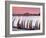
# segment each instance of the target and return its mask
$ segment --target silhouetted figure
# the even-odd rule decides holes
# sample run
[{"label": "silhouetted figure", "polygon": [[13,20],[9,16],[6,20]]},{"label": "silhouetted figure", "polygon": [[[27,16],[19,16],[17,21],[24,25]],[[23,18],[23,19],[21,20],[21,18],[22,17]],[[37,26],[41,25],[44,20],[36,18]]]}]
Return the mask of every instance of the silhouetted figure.
[{"label": "silhouetted figure", "polygon": [[24,29],[28,29],[28,22],[27,20],[26,28]]},{"label": "silhouetted figure", "polygon": [[32,28],[32,21],[30,19],[29,27],[30,31]]},{"label": "silhouetted figure", "polygon": [[23,30],[25,27],[25,21],[23,21]]},{"label": "silhouetted figure", "polygon": [[12,27],[15,28],[14,24],[15,18],[12,22]]},{"label": "silhouetted figure", "polygon": [[40,29],[40,22],[39,24],[39,31]]},{"label": "silhouetted figure", "polygon": [[[34,30],[37,30],[40,29],[40,25],[39,25],[37,20],[35,26],[34,26]],[[39,26],[39,27],[38,27]]]},{"label": "silhouetted figure", "polygon": [[21,29],[23,29],[23,20],[20,25],[21,25]]},{"label": "silhouetted figure", "polygon": [[17,28],[20,29],[21,28],[19,23],[20,21],[20,19],[19,19],[17,24]]}]

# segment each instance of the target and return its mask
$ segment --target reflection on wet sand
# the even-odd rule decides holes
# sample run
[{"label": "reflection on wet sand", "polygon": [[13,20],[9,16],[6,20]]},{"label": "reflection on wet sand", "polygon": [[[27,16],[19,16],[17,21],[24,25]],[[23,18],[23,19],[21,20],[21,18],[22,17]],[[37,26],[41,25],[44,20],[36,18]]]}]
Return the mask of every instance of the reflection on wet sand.
[{"label": "reflection on wet sand", "polygon": [[39,30],[40,28],[39,15],[38,17],[34,16],[30,17],[32,16],[24,16],[26,17],[22,16],[14,16],[13,19],[12,23],[13,31],[18,30]]}]

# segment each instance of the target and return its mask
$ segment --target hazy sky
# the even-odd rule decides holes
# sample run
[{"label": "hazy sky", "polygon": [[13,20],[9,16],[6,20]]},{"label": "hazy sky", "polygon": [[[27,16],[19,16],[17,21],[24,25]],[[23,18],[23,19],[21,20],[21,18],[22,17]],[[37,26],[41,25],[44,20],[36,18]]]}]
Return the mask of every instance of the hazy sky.
[{"label": "hazy sky", "polygon": [[35,14],[39,14],[40,12],[40,8],[36,8],[28,7],[12,7],[13,12],[12,10],[13,14],[22,14],[26,13]]}]

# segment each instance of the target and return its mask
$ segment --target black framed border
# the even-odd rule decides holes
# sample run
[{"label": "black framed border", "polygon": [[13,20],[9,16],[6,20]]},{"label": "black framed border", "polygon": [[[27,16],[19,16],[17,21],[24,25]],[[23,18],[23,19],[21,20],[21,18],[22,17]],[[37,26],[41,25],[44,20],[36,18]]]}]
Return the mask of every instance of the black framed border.
[{"label": "black framed border", "polygon": [[[45,4],[43,3],[31,2],[26,2],[14,1],[5,1],[5,37],[14,37],[25,36],[29,36],[40,35],[44,35],[45,33]],[[29,33],[25,34],[10,34],[10,19],[9,21],[10,17],[10,4],[18,4],[31,5],[37,5],[41,6],[39,5],[43,6],[43,32],[41,33],[32,33],[34,34],[31,33],[27,34]]]}]

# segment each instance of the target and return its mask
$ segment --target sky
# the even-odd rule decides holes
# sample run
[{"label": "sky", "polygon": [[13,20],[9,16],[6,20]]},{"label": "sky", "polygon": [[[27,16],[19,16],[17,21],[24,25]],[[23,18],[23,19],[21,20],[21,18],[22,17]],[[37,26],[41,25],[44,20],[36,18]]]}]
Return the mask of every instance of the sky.
[{"label": "sky", "polygon": [[39,14],[40,12],[40,8],[36,8],[30,7],[12,7],[12,13],[15,14],[22,14],[26,13],[33,14]]}]

